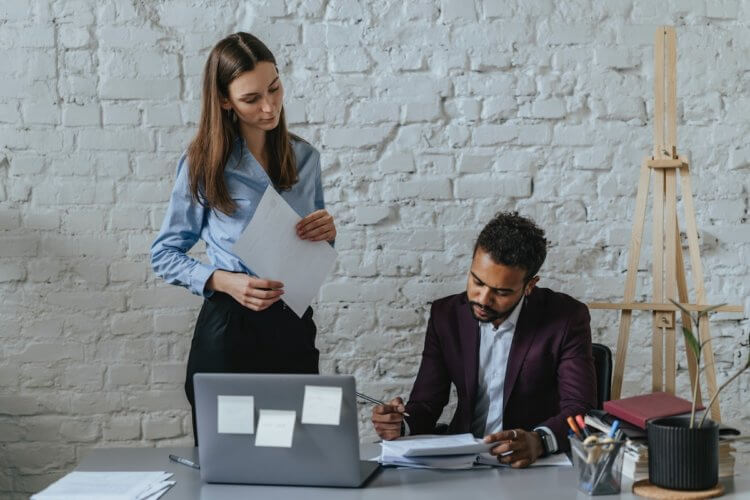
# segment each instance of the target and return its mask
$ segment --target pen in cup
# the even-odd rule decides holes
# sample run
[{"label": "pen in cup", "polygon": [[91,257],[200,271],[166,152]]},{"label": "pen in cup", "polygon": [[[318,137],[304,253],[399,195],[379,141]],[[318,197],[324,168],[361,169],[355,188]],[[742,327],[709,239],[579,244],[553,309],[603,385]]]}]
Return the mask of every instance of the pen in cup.
[{"label": "pen in cup", "polygon": [[618,430],[620,425],[620,421],[616,419],[617,420],[614,420],[608,433],[608,437],[613,438]]},{"label": "pen in cup", "polygon": [[[377,399],[371,397],[359,392],[355,392],[356,396],[368,402],[379,405],[386,405],[389,403],[386,403]],[[401,413],[407,417],[411,416],[406,412],[405,411]]]},{"label": "pen in cup", "polygon": [[575,420],[578,425],[580,429],[583,433],[585,437],[588,437],[590,434],[588,430],[586,429],[586,425],[583,416],[579,414],[575,416]]},{"label": "pen in cup", "polygon": [[573,416],[569,416],[568,418],[567,416],[567,422],[569,426],[573,431],[576,436],[579,440],[582,440],[582,436],[576,424],[575,420]]},{"label": "pen in cup", "polygon": [[199,465],[185,458],[171,454],[169,454],[169,459],[177,463],[196,469],[200,469]]}]

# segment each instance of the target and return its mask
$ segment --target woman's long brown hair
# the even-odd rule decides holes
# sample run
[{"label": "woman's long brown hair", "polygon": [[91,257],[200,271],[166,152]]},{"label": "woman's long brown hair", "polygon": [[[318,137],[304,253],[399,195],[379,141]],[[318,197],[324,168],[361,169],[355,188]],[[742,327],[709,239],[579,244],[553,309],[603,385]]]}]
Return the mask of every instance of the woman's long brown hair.
[{"label": "woman's long brown hair", "polygon": [[[194,199],[208,208],[218,210],[228,215],[233,213],[236,206],[229,193],[224,177],[226,163],[231,153],[233,142],[240,132],[232,119],[233,111],[221,109],[221,99],[229,97],[228,88],[230,83],[242,73],[253,70],[258,62],[270,62],[276,65],[275,58],[268,48],[256,37],[247,33],[239,32],[229,36],[218,42],[209,55],[204,71],[201,114],[197,133],[187,150],[190,190]],[[268,174],[275,186],[280,189],[289,189],[298,181],[295,155],[291,143],[291,138],[300,139],[288,132],[283,107],[278,126],[266,134],[266,147],[269,157]]]}]

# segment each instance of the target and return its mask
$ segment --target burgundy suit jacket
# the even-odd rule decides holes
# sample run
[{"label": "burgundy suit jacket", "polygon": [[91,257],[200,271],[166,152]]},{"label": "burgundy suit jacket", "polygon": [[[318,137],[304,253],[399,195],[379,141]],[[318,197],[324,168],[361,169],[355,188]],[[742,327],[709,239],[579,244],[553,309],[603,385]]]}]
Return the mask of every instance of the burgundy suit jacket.
[{"label": "burgundy suit jacket", "polygon": [[[567,295],[544,288],[535,288],[526,299],[519,316],[511,345],[504,382],[503,429],[521,428],[527,430],[546,425],[554,432],[560,449],[569,450],[566,418],[571,415],[584,414],[596,405],[596,377],[591,347],[590,316],[586,306]],[[432,305],[421,363],[406,409],[410,415],[406,420],[412,434],[433,433],[438,419],[449,399],[451,383],[457,388],[457,407],[448,429],[449,434],[471,432],[478,382],[479,322],[472,316],[465,292],[437,300]]]}]

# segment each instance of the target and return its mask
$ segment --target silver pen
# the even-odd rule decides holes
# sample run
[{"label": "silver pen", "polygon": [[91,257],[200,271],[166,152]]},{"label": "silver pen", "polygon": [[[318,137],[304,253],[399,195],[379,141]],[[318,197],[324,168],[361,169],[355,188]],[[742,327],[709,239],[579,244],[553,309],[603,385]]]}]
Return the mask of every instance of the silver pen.
[{"label": "silver pen", "polygon": [[180,464],[196,469],[200,469],[199,465],[185,458],[171,454],[169,454],[169,459]]},{"label": "silver pen", "polygon": [[[371,397],[359,392],[355,392],[356,396],[364,400],[374,404],[381,405],[386,405],[389,403],[386,403],[380,400]],[[410,416],[407,412],[403,411],[405,412],[399,412],[403,415],[408,417]]]}]

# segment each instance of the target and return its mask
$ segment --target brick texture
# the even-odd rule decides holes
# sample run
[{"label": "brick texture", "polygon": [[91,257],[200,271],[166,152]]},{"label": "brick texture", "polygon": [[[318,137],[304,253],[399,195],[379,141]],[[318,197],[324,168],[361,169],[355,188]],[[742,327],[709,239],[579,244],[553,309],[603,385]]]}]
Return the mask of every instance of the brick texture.
[{"label": "brick texture", "polygon": [[[690,158],[709,302],[743,303],[746,315],[719,314],[712,318],[713,333],[732,336],[715,343],[717,376],[722,382],[746,359],[750,294],[750,173],[748,71],[750,3],[734,1],[669,2],[657,9],[644,0],[598,1],[430,0],[370,2],[275,0],[225,0],[188,8],[184,2],[119,0],[115,2],[37,0],[33,2],[2,2],[0,14],[0,252],[0,498],[25,498],[72,468],[85,450],[97,446],[192,445],[189,412],[182,388],[187,353],[200,300],[155,278],[148,265],[148,246],[160,226],[178,158],[193,133],[199,112],[201,71],[209,48],[223,35],[242,29],[259,35],[275,53],[285,85],[290,128],[319,148],[328,205],[338,222],[340,260],[315,304],[322,373],[354,373],[360,389],[377,397],[407,396],[417,369],[430,301],[463,289],[473,241],[482,225],[498,210],[520,210],[546,228],[552,243],[540,282],[586,301],[621,299],[639,164],[652,144],[652,42],[656,25],[678,24],[679,150]],[[650,319],[635,314],[624,389],[626,395],[650,389]],[[750,375],[746,373],[721,398],[724,419],[750,432]],[[614,312],[592,311],[593,340],[615,347],[618,318]],[[648,224],[637,297],[649,297],[650,228]],[[687,369],[680,341],[678,390],[687,394]],[[361,438],[373,438],[367,405],[361,405]]]}]

